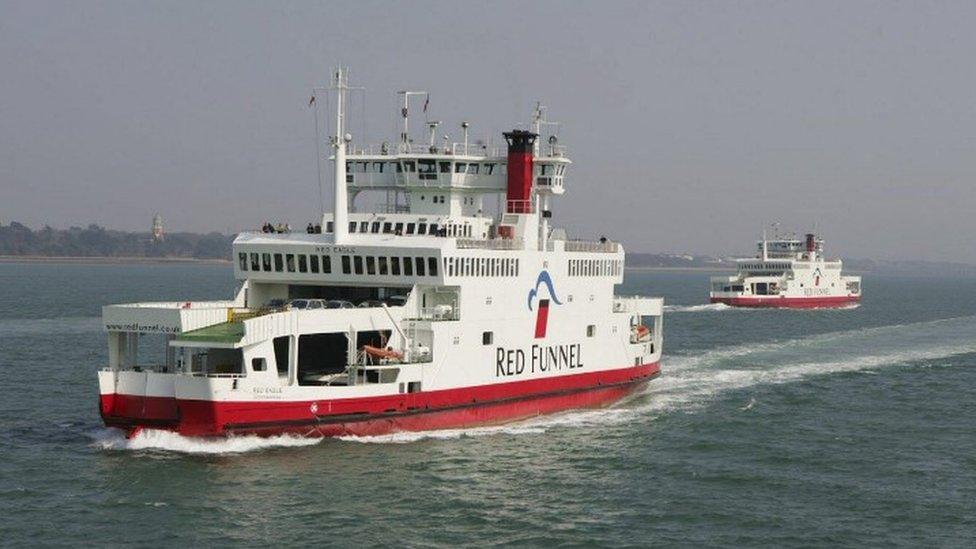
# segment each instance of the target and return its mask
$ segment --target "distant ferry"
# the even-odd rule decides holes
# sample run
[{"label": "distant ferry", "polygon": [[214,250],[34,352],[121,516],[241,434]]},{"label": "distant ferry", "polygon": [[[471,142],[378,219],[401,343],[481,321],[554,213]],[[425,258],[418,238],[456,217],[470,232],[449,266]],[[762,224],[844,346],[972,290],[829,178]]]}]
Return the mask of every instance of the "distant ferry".
[{"label": "distant ferry", "polygon": [[[500,423],[573,408],[605,406],[631,393],[658,376],[662,347],[662,298],[616,297],[613,288],[624,280],[624,250],[617,242],[572,240],[552,225],[551,201],[564,193],[564,177],[571,163],[554,134],[539,136],[556,125],[545,120],[540,105],[530,129],[504,133],[508,149],[467,143],[468,124],[463,122],[464,143],[435,140],[436,122],[428,122],[429,142],[415,145],[408,131],[408,99],[423,92],[401,92],[403,125],[399,140],[372,148],[354,144],[343,114],[348,87],[345,72],[334,73],[336,127],[332,136],[335,212],[323,215],[320,226],[298,234],[272,228],[239,234],[233,245],[234,274],[240,284],[236,297],[226,301],[143,303],[105,306],[102,316],[109,336],[109,364],[98,373],[101,416],[106,424],[135,433],[147,426],[193,436],[292,433],[307,436],[368,435]],[[363,193],[387,198],[374,212],[363,211]]]},{"label": "distant ferry", "polygon": [[720,276],[711,278],[710,302],[740,307],[793,308],[838,308],[857,304],[861,298],[861,277],[842,275],[842,261],[838,259],[825,260],[823,253],[823,240],[812,234],[806,234],[804,241],[794,238],[776,238],[769,241],[765,236],[758,243],[758,254],[753,258],[737,260],[737,273],[733,276]]}]

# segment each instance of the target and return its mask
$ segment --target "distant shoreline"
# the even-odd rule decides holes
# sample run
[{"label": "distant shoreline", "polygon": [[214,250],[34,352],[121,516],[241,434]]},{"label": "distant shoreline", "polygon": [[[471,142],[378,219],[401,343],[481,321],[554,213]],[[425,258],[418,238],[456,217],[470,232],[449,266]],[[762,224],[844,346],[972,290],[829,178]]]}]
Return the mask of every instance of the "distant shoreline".
[{"label": "distant shoreline", "polygon": [[85,263],[96,264],[174,264],[178,263],[201,264],[216,264],[223,265],[230,264],[230,260],[224,259],[219,259],[148,257],[115,257],[93,256],[22,256],[0,255],[0,263],[68,263],[81,264]]}]

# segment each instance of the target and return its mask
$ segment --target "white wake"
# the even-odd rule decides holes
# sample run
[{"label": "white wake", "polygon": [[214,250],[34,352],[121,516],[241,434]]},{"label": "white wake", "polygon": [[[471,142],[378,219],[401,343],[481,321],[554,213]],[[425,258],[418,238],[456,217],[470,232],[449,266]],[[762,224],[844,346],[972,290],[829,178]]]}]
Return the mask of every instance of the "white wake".
[{"label": "white wake", "polygon": [[148,429],[142,430],[129,440],[122,430],[106,428],[92,434],[95,446],[107,450],[126,450],[130,451],[153,450],[187,454],[232,454],[259,451],[273,448],[310,446],[320,443],[322,438],[309,438],[290,435],[282,435],[270,437],[248,436],[232,436],[224,438],[206,438],[186,437],[169,431]]},{"label": "white wake", "polygon": [[732,309],[734,308],[724,303],[706,303],[708,304],[685,305],[665,305],[664,308],[665,312],[679,313],[692,312],[711,312],[724,311]]}]

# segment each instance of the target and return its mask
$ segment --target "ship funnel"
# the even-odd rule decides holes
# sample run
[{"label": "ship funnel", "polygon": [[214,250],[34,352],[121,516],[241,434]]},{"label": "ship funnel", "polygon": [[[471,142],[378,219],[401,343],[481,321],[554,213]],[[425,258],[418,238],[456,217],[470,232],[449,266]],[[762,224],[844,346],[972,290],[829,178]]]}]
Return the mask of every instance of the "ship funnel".
[{"label": "ship funnel", "polygon": [[806,251],[811,254],[816,251],[815,235],[811,233],[806,234]]},{"label": "ship funnel", "polygon": [[523,130],[514,130],[503,134],[508,144],[507,179],[507,213],[532,213],[531,195],[533,172],[533,156],[534,144],[539,134]]}]

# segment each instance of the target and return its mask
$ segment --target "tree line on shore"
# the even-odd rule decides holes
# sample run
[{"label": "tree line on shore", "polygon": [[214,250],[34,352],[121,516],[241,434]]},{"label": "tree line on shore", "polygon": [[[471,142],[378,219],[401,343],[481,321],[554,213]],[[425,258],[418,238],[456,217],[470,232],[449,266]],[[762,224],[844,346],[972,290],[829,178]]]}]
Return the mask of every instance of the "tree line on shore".
[{"label": "tree line on shore", "polygon": [[234,236],[213,232],[205,234],[185,233],[167,233],[162,240],[154,240],[151,233],[110,230],[93,223],[84,228],[55,229],[49,226],[34,230],[18,222],[0,225],[0,256],[75,257],[108,257],[229,259],[231,255],[231,246]]}]

